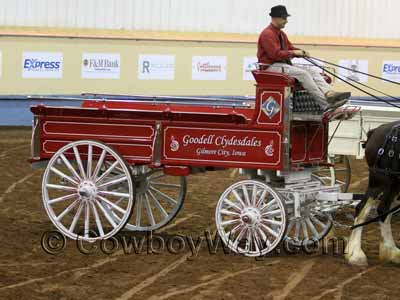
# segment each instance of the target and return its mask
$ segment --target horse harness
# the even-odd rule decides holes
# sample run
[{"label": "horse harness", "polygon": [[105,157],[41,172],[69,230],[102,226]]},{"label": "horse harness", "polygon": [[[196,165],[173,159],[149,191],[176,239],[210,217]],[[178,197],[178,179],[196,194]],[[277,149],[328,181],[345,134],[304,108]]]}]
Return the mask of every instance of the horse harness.
[{"label": "horse harness", "polygon": [[382,146],[378,149],[377,156],[374,166],[370,168],[370,172],[379,173],[387,176],[393,179],[400,179],[400,124],[396,124],[391,128],[390,132],[386,135],[385,140]]},{"label": "horse harness", "polygon": [[[400,179],[400,124],[396,124],[391,128],[390,132],[386,135],[385,140],[382,146],[378,149],[377,156],[375,161],[374,166],[369,168],[371,172],[381,174],[387,176],[389,180],[393,180]],[[364,226],[377,221],[383,218],[385,218],[390,214],[395,214],[400,210],[400,205],[398,205],[385,212],[363,223],[352,226],[351,229],[354,229],[358,227]]]}]

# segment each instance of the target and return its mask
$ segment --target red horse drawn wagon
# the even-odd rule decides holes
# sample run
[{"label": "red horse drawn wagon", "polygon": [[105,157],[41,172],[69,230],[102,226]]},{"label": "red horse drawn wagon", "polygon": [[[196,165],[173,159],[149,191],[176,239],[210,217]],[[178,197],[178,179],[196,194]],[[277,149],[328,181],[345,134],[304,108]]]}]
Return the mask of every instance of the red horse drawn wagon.
[{"label": "red horse drawn wagon", "polygon": [[332,224],[330,212],[341,204],[351,202],[351,195],[340,193],[340,185],[327,186],[312,173],[327,164],[328,130],[329,118],[323,118],[319,108],[304,90],[299,90],[294,79],[282,74],[258,70],[253,72],[257,82],[255,103],[249,99],[217,101],[213,98],[132,96],[129,101],[114,99],[86,100],[81,107],[51,107],[40,105],[31,107],[34,117],[31,163],[35,166],[46,165],[42,187],[44,206],[52,222],[64,234],[73,239],[80,238],[88,241],[110,238],[122,229],[142,231],[158,229],[175,217],[182,205],[186,191],[186,176],[194,172],[239,168],[250,176],[250,180],[240,181],[227,188],[218,201],[216,211],[216,222],[218,231],[225,244],[234,251],[252,256],[265,254],[273,250],[284,239],[295,245],[324,238]]}]

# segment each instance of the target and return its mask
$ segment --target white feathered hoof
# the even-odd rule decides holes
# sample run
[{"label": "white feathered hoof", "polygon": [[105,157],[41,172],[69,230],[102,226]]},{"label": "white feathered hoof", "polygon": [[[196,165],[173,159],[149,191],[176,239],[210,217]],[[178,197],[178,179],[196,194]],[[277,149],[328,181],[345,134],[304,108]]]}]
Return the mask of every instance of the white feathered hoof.
[{"label": "white feathered hoof", "polygon": [[365,254],[361,249],[357,250],[350,251],[346,251],[349,249],[346,249],[345,260],[346,258],[347,263],[354,266],[358,266],[363,267],[368,266],[367,256]]},{"label": "white feathered hoof", "polygon": [[389,263],[400,264],[400,249],[397,248],[392,246],[386,245],[383,243],[380,244],[380,249],[379,258],[382,262]]}]

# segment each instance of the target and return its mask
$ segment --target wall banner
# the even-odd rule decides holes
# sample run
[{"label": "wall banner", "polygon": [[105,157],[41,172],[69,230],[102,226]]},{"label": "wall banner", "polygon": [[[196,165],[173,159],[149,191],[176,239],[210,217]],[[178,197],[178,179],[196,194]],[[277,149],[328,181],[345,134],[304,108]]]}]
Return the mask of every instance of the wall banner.
[{"label": "wall banner", "polygon": [[398,82],[400,82],[400,61],[384,61],[382,67],[382,77],[386,79]]},{"label": "wall banner", "polygon": [[175,55],[154,55],[144,54],[139,56],[138,61],[138,80],[175,80]]},{"label": "wall banner", "polygon": [[[315,70],[321,73],[323,72],[323,70],[310,62],[307,60],[303,58],[292,58],[291,61],[293,65],[297,65],[301,67],[306,69],[310,69]],[[318,65],[322,67],[324,67],[324,63],[319,61],[310,59],[311,60]],[[328,68],[329,71],[333,71],[331,70]]]},{"label": "wall banner", "polygon": [[81,71],[83,79],[120,79],[120,69],[121,63],[120,58],[120,54],[94,53],[83,53],[82,58],[82,67]]},{"label": "wall banner", "polygon": [[63,53],[55,52],[23,52],[22,65],[22,78],[54,78],[58,79],[62,78],[63,72]]},{"label": "wall banner", "polygon": [[345,60],[341,60],[339,61],[339,65],[350,69],[352,70],[348,70],[340,68],[339,69],[339,75],[348,80],[353,81],[364,83],[368,82],[368,76],[354,72],[355,71],[362,71],[360,72],[368,73],[368,60],[351,60],[347,59]]},{"label": "wall banner", "polygon": [[192,80],[226,80],[227,76],[227,56],[192,56]]},{"label": "wall banner", "polygon": [[243,60],[243,80],[248,81],[253,81],[255,80],[253,75],[251,72],[251,71],[256,69],[256,64],[258,61],[257,57],[244,57]]}]

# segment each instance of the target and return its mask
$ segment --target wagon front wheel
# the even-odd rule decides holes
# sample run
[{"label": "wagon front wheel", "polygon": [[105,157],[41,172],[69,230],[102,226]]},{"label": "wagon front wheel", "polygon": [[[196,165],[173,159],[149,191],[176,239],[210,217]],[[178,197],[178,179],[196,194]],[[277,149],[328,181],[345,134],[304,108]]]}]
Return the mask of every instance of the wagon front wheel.
[{"label": "wagon front wheel", "polygon": [[[66,145],[58,150],[50,160],[43,177],[42,188],[43,200],[46,211],[54,225],[65,235],[72,239],[82,239],[88,241],[94,241],[98,239],[106,239],[114,235],[123,228],[129,219],[133,210],[135,195],[135,187],[129,167],[118,153],[105,144],[94,141],[77,141]],[[109,167],[103,172],[99,171],[107,161]],[[117,175],[112,175],[115,169],[119,170]],[[115,213],[119,216],[117,221],[114,217]]]},{"label": "wagon front wheel", "polygon": [[274,250],[280,243],[284,239],[287,225],[287,215],[284,201],[281,195],[264,183],[254,180],[245,180],[236,183],[227,188],[220,198],[217,205],[216,212],[216,224],[218,232],[222,240],[229,249],[236,253],[243,254],[247,256],[262,256]]}]

